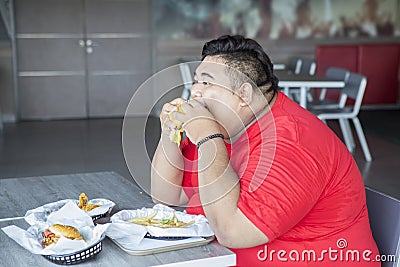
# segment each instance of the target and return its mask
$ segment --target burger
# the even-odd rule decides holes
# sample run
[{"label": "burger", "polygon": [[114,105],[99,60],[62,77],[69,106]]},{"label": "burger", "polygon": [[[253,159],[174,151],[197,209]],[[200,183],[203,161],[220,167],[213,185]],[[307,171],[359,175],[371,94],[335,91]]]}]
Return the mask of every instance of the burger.
[{"label": "burger", "polygon": [[[177,127],[173,130],[170,133],[169,137],[172,142],[177,144],[179,145],[181,141],[182,135],[180,134],[184,131],[182,128],[182,122],[179,121],[174,118],[171,111],[171,113],[167,114],[169,115],[169,119],[176,124]],[[177,106],[177,112],[183,114],[185,114],[180,105],[179,103]]]},{"label": "burger", "polygon": [[63,236],[69,239],[74,240],[83,240],[83,238],[80,233],[75,227],[71,226],[58,224],[54,224],[47,229],[43,232],[42,231],[42,235],[44,238],[43,242],[42,240],[42,244],[45,248],[46,247],[54,243],[54,244],[57,243],[60,237]]}]

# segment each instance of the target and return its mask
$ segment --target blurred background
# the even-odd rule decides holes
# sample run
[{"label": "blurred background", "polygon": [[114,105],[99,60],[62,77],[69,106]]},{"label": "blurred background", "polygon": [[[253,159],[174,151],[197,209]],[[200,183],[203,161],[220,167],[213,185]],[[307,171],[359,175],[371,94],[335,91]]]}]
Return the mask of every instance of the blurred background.
[{"label": "blurred background", "polygon": [[[400,29],[400,1],[396,0],[221,0],[16,0],[1,0],[0,49],[0,103],[3,121],[35,120],[69,118],[119,117],[123,115],[130,98],[139,85],[153,73],[184,60],[198,59],[205,41],[223,34],[241,34],[259,41],[275,63],[287,63],[291,57],[300,55],[314,58],[317,46],[326,45],[399,43]],[[390,88],[394,93],[390,99],[380,102],[368,101],[373,104],[398,104],[398,88]],[[147,101],[154,101],[153,92],[149,92]],[[138,113],[145,112],[138,107]]]},{"label": "blurred background", "polygon": [[[378,188],[382,183],[382,176],[388,177],[383,189],[397,195],[399,183],[394,173],[399,158],[400,130],[399,106],[400,14],[400,0],[151,0],[0,0],[0,103],[1,117],[4,127],[0,136],[0,178],[61,173],[114,170],[129,178],[121,150],[121,132],[122,118],[132,96],[140,85],[153,74],[169,66],[186,61],[199,59],[204,42],[224,34],[240,34],[258,40],[276,64],[288,64],[292,57],[300,56],[315,59],[318,73],[323,73],[328,65],[336,65],[366,74],[369,82],[360,116],[367,133],[374,159],[372,166],[354,153],[366,180]],[[158,88],[149,89],[134,109],[139,121],[148,118],[147,106],[159,101]],[[154,124],[149,154],[153,151],[158,137],[157,114],[153,114]],[[330,53],[337,47],[345,47],[347,52]],[[146,170],[139,175],[149,175]]]}]

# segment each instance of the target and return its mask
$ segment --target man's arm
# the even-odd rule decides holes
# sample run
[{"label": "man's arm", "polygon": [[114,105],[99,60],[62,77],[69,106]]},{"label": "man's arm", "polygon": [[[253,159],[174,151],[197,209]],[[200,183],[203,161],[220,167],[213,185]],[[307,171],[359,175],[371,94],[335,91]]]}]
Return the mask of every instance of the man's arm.
[{"label": "man's arm", "polygon": [[[240,194],[240,187],[238,175],[231,167],[226,147],[222,138],[214,138],[204,143],[199,147],[198,156],[198,178],[200,199],[207,218],[219,242],[227,247],[238,248],[252,247],[257,245],[264,244],[269,241],[268,237],[260,230],[242,213],[238,207],[238,202]],[[188,138],[195,144],[206,137],[223,131],[213,116],[199,101],[194,100],[189,103],[183,103],[181,106],[185,114],[173,112],[174,117],[182,122]]]},{"label": "man's arm", "polygon": [[175,206],[180,206],[187,203],[188,199],[182,188],[183,172],[183,159],[181,153],[177,144],[171,142],[166,134],[162,134],[152,162],[151,175],[151,195],[154,202]]},{"label": "man's arm", "polygon": [[178,98],[164,105],[160,117],[162,131],[160,140],[152,161],[151,176],[151,195],[154,202],[159,203],[163,203],[167,205],[179,206],[187,203],[188,199],[182,188],[183,175],[184,171],[184,160],[181,152],[177,144],[172,142],[169,137],[169,132],[176,127],[175,123],[171,121],[169,115],[171,111],[176,110],[177,106],[186,100]]},{"label": "man's arm", "polygon": [[219,242],[227,247],[240,248],[251,247],[269,242],[268,237],[251,222],[240,210],[237,206],[240,194],[240,186],[239,179],[237,175],[230,165],[226,147],[222,139],[217,138],[208,141],[202,144],[199,149],[199,159],[198,166],[199,170],[198,174],[200,198],[207,218]]}]

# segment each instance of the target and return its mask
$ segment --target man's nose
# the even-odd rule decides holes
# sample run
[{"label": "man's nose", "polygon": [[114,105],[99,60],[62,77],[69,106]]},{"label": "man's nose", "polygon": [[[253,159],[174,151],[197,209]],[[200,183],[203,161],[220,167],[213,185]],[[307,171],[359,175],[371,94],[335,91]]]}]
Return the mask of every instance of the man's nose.
[{"label": "man's nose", "polygon": [[194,84],[193,85],[191,91],[191,98],[200,97],[202,97],[202,89],[203,87],[199,85],[201,84],[196,83]]}]

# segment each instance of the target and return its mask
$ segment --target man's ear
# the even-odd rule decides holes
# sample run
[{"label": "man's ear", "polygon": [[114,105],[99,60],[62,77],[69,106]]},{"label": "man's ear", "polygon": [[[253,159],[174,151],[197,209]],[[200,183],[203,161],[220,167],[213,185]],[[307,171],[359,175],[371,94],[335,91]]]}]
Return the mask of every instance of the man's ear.
[{"label": "man's ear", "polygon": [[243,83],[239,89],[239,95],[241,98],[240,106],[243,107],[247,106],[251,103],[253,96],[253,89],[251,84],[249,83]]}]

